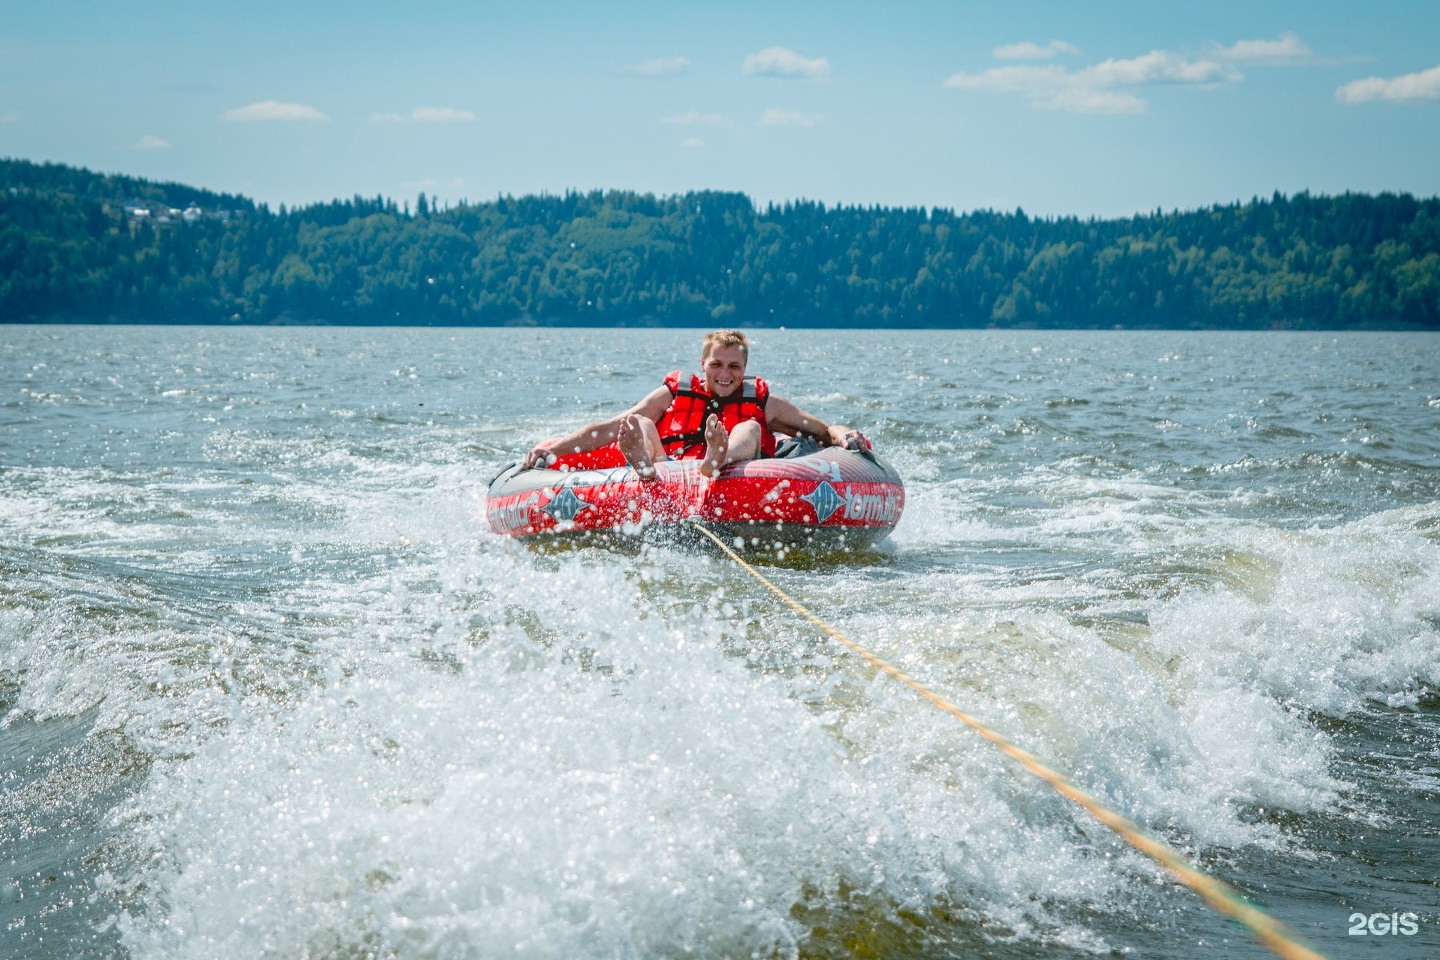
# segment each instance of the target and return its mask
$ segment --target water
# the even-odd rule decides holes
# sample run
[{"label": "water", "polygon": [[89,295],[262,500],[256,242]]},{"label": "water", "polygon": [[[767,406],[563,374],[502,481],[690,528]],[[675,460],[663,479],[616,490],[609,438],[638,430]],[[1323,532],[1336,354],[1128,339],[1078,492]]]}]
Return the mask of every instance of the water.
[{"label": "water", "polygon": [[[17,958],[710,957],[1261,957],[1264,949],[965,728],[844,653],[721,558],[671,549],[538,553],[491,535],[482,517],[486,481],[539,437],[624,408],[697,353],[697,332],[0,327],[0,956]],[[1244,891],[1333,957],[1436,957],[1440,947],[1440,339],[1405,334],[764,332],[753,367],[806,410],[864,429],[907,479],[907,515],[879,558],[848,566],[770,568],[776,582],[854,637],[1053,764]],[[1414,913],[1414,933],[1381,933],[1380,914]]]}]

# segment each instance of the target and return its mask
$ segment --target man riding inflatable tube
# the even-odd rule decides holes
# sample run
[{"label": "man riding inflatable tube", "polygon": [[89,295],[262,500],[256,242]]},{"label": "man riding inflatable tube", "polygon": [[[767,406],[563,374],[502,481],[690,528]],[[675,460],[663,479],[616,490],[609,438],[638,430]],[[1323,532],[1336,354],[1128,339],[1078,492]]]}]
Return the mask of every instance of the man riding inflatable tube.
[{"label": "man riding inflatable tube", "polygon": [[[772,454],[775,433],[812,438],[824,446],[869,447],[869,441],[858,431],[841,425],[829,425],[772,393],[761,378],[745,378],[749,344],[744,334],[731,329],[709,333],[702,342],[701,373],[690,377],[676,370],[638,404],[616,417],[590,424],[563,437],[534,446],[524,457],[525,469],[553,463],[557,455],[584,453],[615,443],[637,475],[646,480],[656,477],[655,463],[671,459],[701,459],[700,473],[709,478],[726,465]],[[703,415],[703,426],[694,422]]]}]

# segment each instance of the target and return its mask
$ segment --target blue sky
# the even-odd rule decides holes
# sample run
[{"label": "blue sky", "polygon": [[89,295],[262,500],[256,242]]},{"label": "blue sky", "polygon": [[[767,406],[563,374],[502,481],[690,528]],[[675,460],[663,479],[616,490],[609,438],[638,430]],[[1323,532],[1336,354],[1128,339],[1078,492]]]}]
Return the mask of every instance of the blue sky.
[{"label": "blue sky", "polygon": [[739,190],[762,202],[801,198],[837,203],[1015,209],[1042,215],[1106,216],[1222,203],[1280,192],[1402,191],[1440,195],[1440,3],[1424,0],[1269,2],[836,2],[647,3],[273,2],[8,0],[0,17],[0,156],[56,161],[245,194],[274,205],[381,194],[411,201],[419,191],[453,200],[597,188],[673,193],[694,189]]}]

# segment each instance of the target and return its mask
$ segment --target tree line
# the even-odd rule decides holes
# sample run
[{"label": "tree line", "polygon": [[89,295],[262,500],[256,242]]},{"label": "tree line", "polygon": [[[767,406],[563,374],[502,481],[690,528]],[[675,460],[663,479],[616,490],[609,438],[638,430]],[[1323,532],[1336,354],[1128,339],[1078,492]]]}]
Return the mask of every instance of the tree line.
[{"label": "tree line", "polygon": [[759,208],[744,194],[706,191],[664,196],[617,191],[514,197],[441,207],[421,194],[414,204],[364,197],[275,210],[241,196],[21,160],[0,160],[0,321],[656,326],[1168,328],[1440,328],[1440,199],[1399,194],[1280,195],[1192,211],[1160,212],[1118,219],[1034,218],[1022,212],[844,206],[798,201]]}]

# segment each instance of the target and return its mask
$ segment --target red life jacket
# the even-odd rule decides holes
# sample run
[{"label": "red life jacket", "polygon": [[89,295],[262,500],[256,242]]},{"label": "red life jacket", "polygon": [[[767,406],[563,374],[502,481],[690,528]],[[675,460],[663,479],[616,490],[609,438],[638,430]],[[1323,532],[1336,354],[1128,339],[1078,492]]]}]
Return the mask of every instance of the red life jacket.
[{"label": "red life jacket", "polygon": [[657,422],[660,439],[671,459],[699,459],[705,454],[704,425],[710,414],[718,414],[727,431],[732,431],[741,423],[753,420],[760,424],[761,435],[760,456],[773,457],[777,441],[767,424],[765,407],[769,392],[767,383],[761,378],[748,376],[744,378],[742,389],[727,397],[715,397],[706,388],[704,378],[697,374],[675,370],[666,376],[664,383],[673,395],[673,400]]}]

